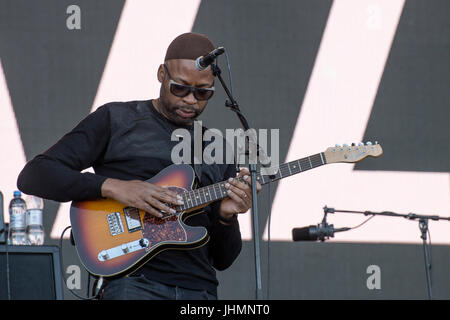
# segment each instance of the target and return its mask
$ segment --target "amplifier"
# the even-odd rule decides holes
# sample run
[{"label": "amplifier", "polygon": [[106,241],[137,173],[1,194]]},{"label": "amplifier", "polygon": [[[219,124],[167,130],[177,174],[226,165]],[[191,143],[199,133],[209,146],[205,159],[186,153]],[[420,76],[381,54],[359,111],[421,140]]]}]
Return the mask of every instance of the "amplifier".
[{"label": "amplifier", "polygon": [[0,245],[0,300],[63,300],[63,295],[59,247],[55,246],[10,246]]}]

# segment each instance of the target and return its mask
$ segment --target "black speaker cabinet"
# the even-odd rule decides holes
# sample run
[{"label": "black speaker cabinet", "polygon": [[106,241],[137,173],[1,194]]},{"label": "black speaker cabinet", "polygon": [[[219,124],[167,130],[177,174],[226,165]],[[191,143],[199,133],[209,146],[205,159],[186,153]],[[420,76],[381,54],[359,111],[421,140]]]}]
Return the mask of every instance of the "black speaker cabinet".
[{"label": "black speaker cabinet", "polygon": [[[63,300],[63,294],[61,274],[60,255],[59,248],[55,246],[10,246],[0,245],[0,299],[5,300]],[[9,291],[8,288],[8,277],[9,279]]]}]

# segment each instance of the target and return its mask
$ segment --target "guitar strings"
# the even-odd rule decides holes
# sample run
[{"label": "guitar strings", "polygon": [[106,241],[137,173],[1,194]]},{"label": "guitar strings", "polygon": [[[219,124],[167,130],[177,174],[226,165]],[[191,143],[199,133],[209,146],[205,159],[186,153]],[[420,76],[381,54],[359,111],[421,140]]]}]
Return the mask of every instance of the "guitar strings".
[{"label": "guitar strings", "polygon": [[[227,193],[224,187],[226,180],[212,185],[189,191],[184,192],[182,195],[185,204],[178,207],[182,210],[184,210],[226,197]],[[284,176],[288,176],[308,170],[324,164],[320,155],[320,153],[312,156],[296,160],[288,163],[284,163],[279,166],[274,179],[270,179],[266,182],[263,176],[259,174],[260,179],[263,184],[278,180],[277,175],[281,178]],[[295,162],[299,162],[298,171],[293,173],[290,167]],[[304,166],[300,166],[302,161],[304,162]],[[243,181],[242,177],[239,177],[238,180]],[[308,169],[305,165],[305,163],[309,165]],[[190,205],[185,205],[187,201]],[[286,174],[288,170],[290,174]],[[286,172],[284,175],[282,171]],[[293,167],[297,169],[297,166]]]},{"label": "guitar strings", "polygon": [[[303,172],[325,164],[323,160],[322,152],[317,154],[279,165],[277,171],[277,172],[272,179],[269,175],[269,181],[266,180],[267,175],[258,174],[259,181],[263,184],[269,183],[291,175]],[[213,201],[226,197],[227,195],[226,189],[224,189],[224,185],[225,181],[223,181],[212,185],[189,191],[182,193],[183,201],[191,203],[187,206],[186,204],[178,206],[179,210],[185,210]],[[237,178],[242,181],[241,177]],[[220,196],[216,196],[218,192]],[[212,194],[214,193],[214,200]],[[209,201],[207,198],[209,195]]]},{"label": "guitar strings", "polygon": [[[212,201],[215,201],[228,196],[227,190],[224,186],[227,181],[222,181],[202,188],[186,191],[181,194],[184,204],[173,207],[177,209],[176,213],[166,215],[164,218],[166,219],[177,215],[178,211],[182,211],[202,205]],[[258,180],[263,184],[269,183],[291,175],[303,172],[315,168],[324,164],[320,153],[314,155],[279,165],[276,173],[272,179],[269,175],[264,176],[259,173],[257,176]],[[242,177],[238,177],[237,179],[244,182]],[[269,177],[269,181],[266,181],[265,177]],[[294,166],[292,170],[290,166]],[[306,164],[310,167],[308,168],[305,164]],[[298,172],[294,171],[298,170]]]}]

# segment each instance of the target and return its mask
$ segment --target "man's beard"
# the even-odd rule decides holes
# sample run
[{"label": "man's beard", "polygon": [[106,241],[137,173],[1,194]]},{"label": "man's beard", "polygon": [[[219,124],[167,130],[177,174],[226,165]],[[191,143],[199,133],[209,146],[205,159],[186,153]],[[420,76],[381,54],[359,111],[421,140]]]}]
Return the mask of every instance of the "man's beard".
[{"label": "man's beard", "polygon": [[[163,93],[160,97],[160,102],[159,107],[161,112],[172,122],[178,125],[191,125],[195,119],[197,119],[201,112],[198,108],[193,106],[184,104],[180,105],[174,105],[169,103],[168,99],[165,99]],[[188,117],[184,117],[177,112],[182,111],[186,113],[193,113]]]}]

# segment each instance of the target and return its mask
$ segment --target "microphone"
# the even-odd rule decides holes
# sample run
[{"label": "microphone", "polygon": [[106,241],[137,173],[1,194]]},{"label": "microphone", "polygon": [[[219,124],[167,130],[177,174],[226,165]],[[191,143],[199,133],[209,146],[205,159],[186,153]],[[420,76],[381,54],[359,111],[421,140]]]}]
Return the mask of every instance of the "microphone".
[{"label": "microphone", "polygon": [[326,223],[325,224],[311,225],[307,227],[297,228],[292,229],[292,233],[293,241],[314,241],[319,240],[324,242],[325,238],[334,237],[334,233],[337,232],[347,231],[351,229],[347,227],[335,229],[333,225],[330,225]]},{"label": "microphone", "polygon": [[213,63],[217,56],[223,54],[225,50],[224,47],[218,47],[205,56],[198,57],[195,61],[195,67],[200,71],[204,70],[205,69],[210,65]]}]

